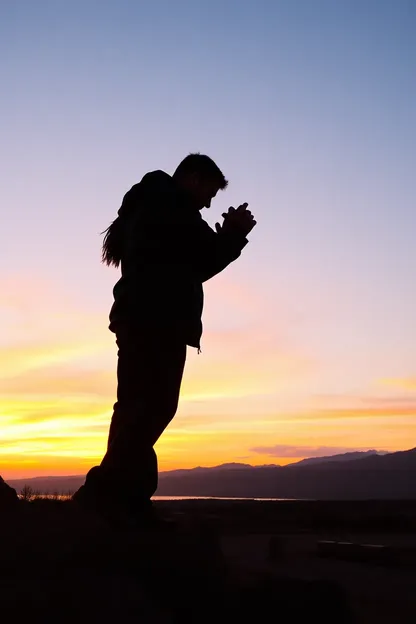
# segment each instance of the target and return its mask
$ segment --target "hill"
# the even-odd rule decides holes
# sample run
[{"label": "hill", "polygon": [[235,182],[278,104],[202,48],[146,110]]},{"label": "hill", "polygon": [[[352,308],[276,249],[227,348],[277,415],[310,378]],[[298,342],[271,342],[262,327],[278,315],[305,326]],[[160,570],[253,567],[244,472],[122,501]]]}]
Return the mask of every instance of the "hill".
[{"label": "hill", "polygon": [[349,452],[341,454],[327,456],[306,458],[296,463],[295,465],[307,465],[330,462],[337,461],[337,462],[344,461],[350,461],[374,455],[387,454],[387,452],[374,450],[369,450],[367,451]]},{"label": "hill", "polygon": [[[341,459],[337,456],[330,458],[321,458],[319,462],[301,462],[282,467],[277,465],[255,467],[245,464],[228,464],[211,468],[200,467],[188,470],[177,470],[160,473],[157,496],[197,496],[219,497],[313,499],[327,500],[416,499],[416,448],[411,450],[381,455],[365,453],[357,459]],[[67,477],[41,477],[33,479],[11,480],[8,482],[19,491],[26,483],[35,491],[49,493],[75,491],[84,480],[84,476],[71,476]]]}]

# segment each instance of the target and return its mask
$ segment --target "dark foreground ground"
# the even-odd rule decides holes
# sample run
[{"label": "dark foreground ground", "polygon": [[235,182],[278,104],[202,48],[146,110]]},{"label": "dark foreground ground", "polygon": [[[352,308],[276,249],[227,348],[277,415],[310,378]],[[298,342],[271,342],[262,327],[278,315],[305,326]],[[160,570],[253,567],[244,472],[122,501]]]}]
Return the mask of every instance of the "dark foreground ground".
[{"label": "dark foreground ground", "polygon": [[221,501],[207,500],[156,502],[157,509],[178,521],[178,529],[173,533],[109,530],[98,518],[79,512],[70,501],[37,500],[32,502],[20,502],[17,510],[0,514],[0,622],[85,622],[150,623],[261,622],[378,623],[416,623],[416,502],[358,503]]}]

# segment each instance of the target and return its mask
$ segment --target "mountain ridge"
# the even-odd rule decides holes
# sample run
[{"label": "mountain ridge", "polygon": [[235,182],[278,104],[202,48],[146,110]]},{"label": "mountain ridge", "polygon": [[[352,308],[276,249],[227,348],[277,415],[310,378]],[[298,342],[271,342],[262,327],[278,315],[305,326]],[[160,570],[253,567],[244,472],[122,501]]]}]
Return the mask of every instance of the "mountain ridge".
[{"label": "mountain ridge", "polygon": [[[334,500],[387,498],[385,499],[416,498],[416,448],[392,453],[367,451],[317,458],[309,458],[317,461],[304,460],[284,466],[274,465],[252,466],[248,464],[236,463],[228,463],[213,467],[199,467],[160,472],[157,496],[193,496],[259,498],[293,498]],[[61,477],[36,477],[28,479],[12,479],[7,482],[19,491],[27,484],[34,491],[52,494],[56,492],[63,493],[75,491],[84,481],[84,475],[72,475]]]}]

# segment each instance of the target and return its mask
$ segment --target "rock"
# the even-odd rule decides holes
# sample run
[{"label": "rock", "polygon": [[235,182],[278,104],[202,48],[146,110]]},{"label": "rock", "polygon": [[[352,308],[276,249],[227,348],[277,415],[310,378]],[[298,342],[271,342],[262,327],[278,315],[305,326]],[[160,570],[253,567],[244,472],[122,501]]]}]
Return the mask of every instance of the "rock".
[{"label": "rock", "polygon": [[14,509],[16,506],[19,500],[17,495],[16,490],[11,487],[5,482],[0,475],[0,512],[9,509]]}]

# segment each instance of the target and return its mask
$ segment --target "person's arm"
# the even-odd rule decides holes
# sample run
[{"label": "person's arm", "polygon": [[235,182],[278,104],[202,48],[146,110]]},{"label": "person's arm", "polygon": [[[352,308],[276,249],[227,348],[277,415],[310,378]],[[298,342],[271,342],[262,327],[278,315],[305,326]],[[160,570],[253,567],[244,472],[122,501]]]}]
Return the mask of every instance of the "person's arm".
[{"label": "person's arm", "polygon": [[229,209],[238,214],[229,215],[225,218],[223,226],[216,225],[216,232],[203,220],[200,214],[196,215],[191,218],[177,218],[172,208],[168,206],[160,212],[146,211],[139,217],[129,236],[131,243],[131,249],[137,260],[149,265],[165,265],[171,271],[175,272],[175,267],[188,266],[197,277],[204,283],[223,270],[232,262],[240,256],[242,249],[249,243],[245,235],[254,227],[241,222],[247,219],[247,215],[242,215],[240,211],[246,204],[237,209]]},{"label": "person's arm", "polygon": [[239,257],[243,248],[247,245],[248,241],[246,237],[239,232],[223,231],[214,232],[206,222],[202,220],[201,231],[201,244],[199,249],[195,250],[195,262],[198,275],[202,282],[207,281],[225,269],[228,265]]},{"label": "person's arm", "polygon": [[201,281],[206,281],[220,272],[233,261],[239,257],[242,250],[248,242],[246,237],[253,228],[257,224],[246,202],[237,208],[230,207],[227,213],[223,213],[224,220],[222,224],[218,223],[215,224],[216,233],[211,229],[206,222],[201,219],[200,224],[203,228],[203,239],[205,244],[201,244],[197,264]]}]

